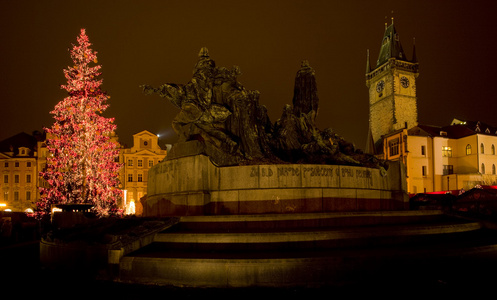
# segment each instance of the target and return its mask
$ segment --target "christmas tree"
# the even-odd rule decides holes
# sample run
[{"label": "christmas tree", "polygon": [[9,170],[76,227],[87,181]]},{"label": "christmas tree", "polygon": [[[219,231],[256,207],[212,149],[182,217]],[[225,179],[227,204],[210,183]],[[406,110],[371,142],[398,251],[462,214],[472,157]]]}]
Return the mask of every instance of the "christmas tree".
[{"label": "christmas tree", "polygon": [[99,216],[106,216],[118,213],[117,204],[123,193],[119,189],[119,173],[120,164],[116,161],[119,151],[117,141],[110,139],[116,128],[113,118],[107,118],[101,115],[108,107],[107,101],[110,97],[100,89],[103,79],[99,79],[101,66],[97,64],[97,52],[92,50],[86,31],[83,28],[77,40],[78,44],[73,46],[70,53],[74,65],[63,70],[68,84],[60,86],[68,92],[68,96],[57,104],[51,113],[55,120],[51,128],[46,128],[47,134],[47,147],[50,154],[47,158],[47,168],[40,174],[46,182],[46,187],[41,188],[41,199],[37,206],[39,216],[50,212],[52,205],[57,204],[93,204],[92,210]]}]

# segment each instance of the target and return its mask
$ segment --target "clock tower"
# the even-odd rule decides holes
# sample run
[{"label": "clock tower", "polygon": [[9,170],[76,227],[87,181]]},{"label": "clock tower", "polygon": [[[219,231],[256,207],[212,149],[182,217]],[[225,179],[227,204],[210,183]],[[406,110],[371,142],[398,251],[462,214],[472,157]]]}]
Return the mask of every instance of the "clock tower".
[{"label": "clock tower", "polygon": [[406,128],[411,128],[417,125],[417,111],[416,80],[418,76],[418,64],[415,51],[415,46],[413,46],[413,56],[411,60],[408,60],[403,50],[399,36],[394,26],[392,17],[392,24],[388,26],[385,23],[385,31],[375,69],[371,69],[368,49],[366,72],[366,85],[369,90],[369,131],[367,147],[366,151],[374,154],[380,154],[382,151],[382,136]]}]

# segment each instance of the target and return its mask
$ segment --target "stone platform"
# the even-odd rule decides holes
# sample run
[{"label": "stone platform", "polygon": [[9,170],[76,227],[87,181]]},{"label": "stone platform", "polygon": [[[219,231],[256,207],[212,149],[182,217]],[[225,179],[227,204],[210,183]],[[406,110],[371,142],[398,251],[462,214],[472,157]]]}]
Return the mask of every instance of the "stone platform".
[{"label": "stone platform", "polygon": [[214,165],[207,156],[199,154],[167,159],[150,169],[147,184],[148,188],[146,198],[142,199],[144,217],[154,217],[198,215],[238,215],[249,214],[363,211],[401,210],[408,208],[408,197],[406,191],[404,170],[399,164],[393,163],[387,171],[373,168],[337,165],[279,164],[220,167]]},{"label": "stone platform", "polygon": [[178,223],[164,231],[155,234],[152,243],[120,258],[116,281],[127,283],[202,288],[285,287],[313,287],[343,285],[350,283],[383,281],[382,283],[414,280],[420,276],[436,280],[453,276],[464,276],[474,278],[497,265],[497,238],[494,230],[489,229],[482,223],[448,216],[439,211],[382,211],[375,212],[239,215],[209,216],[182,216]]}]

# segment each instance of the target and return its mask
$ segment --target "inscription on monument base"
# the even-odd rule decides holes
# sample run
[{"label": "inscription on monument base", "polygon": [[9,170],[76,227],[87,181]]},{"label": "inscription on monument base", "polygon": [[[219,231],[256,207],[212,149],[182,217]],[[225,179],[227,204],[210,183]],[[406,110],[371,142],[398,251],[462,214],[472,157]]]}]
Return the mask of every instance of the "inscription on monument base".
[{"label": "inscription on monument base", "polygon": [[325,166],[299,167],[284,166],[280,167],[272,166],[255,166],[250,168],[250,177],[271,177],[273,176],[284,177],[303,176],[303,178],[314,177],[339,177],[348,178],[369,179],[371,185],[373,177],[370,169],[355,169],[348,167],[329,167]]}]

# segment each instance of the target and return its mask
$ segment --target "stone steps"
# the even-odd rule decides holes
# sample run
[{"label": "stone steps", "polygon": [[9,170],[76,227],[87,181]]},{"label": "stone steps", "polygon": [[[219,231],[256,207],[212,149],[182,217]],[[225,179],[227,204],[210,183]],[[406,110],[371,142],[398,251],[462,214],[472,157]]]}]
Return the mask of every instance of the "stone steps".
[{"label": "stone steps", "polygon": [[495,232],[484,228],[481,223],[449,217],[437,211],[413,212],[394,212],[322,214],[228,216],[211,216],[183,217],[176,226],[156,234],[153,243],[121,258],[119,281],[165,285],[199,287],[258,287],[304,286],[328,284],[335,284],[375,270],[383,274],[388,268],[394,268],[391,274],[411,268],[436,265],[442,258],[458,260],[462,257],[490,257],[497,260],[497,238]]}]

